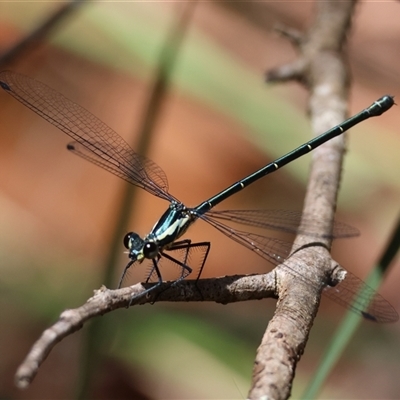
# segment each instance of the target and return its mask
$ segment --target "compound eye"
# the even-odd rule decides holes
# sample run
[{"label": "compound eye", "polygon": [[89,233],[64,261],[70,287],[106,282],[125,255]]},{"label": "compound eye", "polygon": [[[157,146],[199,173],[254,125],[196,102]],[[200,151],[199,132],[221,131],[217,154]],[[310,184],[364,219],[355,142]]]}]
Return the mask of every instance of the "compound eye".
[{"label": "compound eye", "polygon": [[126,234],[123,240],[123,245],[124,243],[125,248],[129,250],[131,247],[131,238],[132,240],[135,234],[132,232],[130,232]]},{"label": "compound eye", "polygon": [[157,256],[158,252],[158,247],[156,243],[152,242],[148,242],[144,245],[143,252],[144,258],[153,259]]}]

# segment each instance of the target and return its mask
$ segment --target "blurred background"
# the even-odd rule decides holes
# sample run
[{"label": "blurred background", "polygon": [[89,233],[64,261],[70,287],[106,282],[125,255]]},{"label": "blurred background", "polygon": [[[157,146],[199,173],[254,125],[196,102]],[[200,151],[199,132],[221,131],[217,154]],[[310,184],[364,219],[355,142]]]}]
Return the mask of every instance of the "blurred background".
[{"label": "blurred background", "polygon": [[[272,300],[227,305],[205,304],[158,304],[115,311],[90,324],[57,345],[46,360],[30,388],[22,393],[13,386],[13,374],[33,343],[64,309],[80,306],[104,282],[104,270],[126,186],[125,182],[66,151],[67,137],[2,91],[0,95],[0,311],[0,398],[29,399],[68,399],[85,389],[89,398],[246,398],[256,349],[276,303]],[[191,207],[309,139],[311,131],[307,117],[308,92],[298,84],[268,85],[264,82],[265,71],[297,57],[290,44],[272,31],[278,22],[305,31],[312,21],[315,2],[255,2],[237,3],[203,2],[192,5],[159,115],[154,121],[147,156],[163,168],[169,179],[170,192]],[[43,41],[34,43],[2,67],[39,79],[97,115],[137,149],[144,116],[155,83],[163,45],[188,3],[110,3],[85,3],[71,12]],[[361,124],[348,135],[348,146],[336,218],[360,229],[360,238],[336,241],[333,250],[334,259],[363,279],[380,256],[399,216],[400,115],[396,107],[383,116]],[[399,74],[400,4],[393,2],[360,2],[357,8],[347,50],[352,74],[350,114],[356,113],[384,94],[399,94]],[[399,370],[400,350],[399,324],[380,325],[364,322],[325,386],[320,398],[398,398],[400,394]],[[310,158],[306,156],[226,201],[219,209],[273,208],[301,210]],[[270,271],[271,266],[200,221],[190,232],[192,240],[210,240],[213,246],[202,277]],[[0,49],[4,54],[62,6],[56,2],[1,3],[0,8]],[[307,346],[297,370],[292,397],[298,397],[318,364],[319,358],[345,310],[324,299]],[[136,193],[127,228],[143,235],[149,231],[168,204],[139,189]],[[400,311],[399,264],[393,266],[379,292]],[[121,236],[118,240],[120,257],[114,266],[110,287],[115,287],[127,260]],[[93,354],[85,348],[90,344],[102,343]],[[82,390],[82,380],[90,386]]]}]

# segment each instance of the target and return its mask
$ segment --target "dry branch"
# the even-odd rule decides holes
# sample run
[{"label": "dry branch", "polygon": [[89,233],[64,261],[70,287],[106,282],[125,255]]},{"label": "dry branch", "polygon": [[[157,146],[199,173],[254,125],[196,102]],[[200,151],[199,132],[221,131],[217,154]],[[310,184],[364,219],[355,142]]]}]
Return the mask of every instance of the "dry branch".
[{"label": "dry branch", "polygon": [[[300,56],[293,62],[267,72],[267,80],[276,82],[291,80],[296,80],[306,85],[310,92],[310,116],[314,134],[317,135],[344,120],[347,112],[347,101],[349,78],[344,51],[344,43],[349,30],[355,1],[326,1],[317,3],[314,23],[305,36],[289,29],[280,30],[295,46]],[[333,264],[329,253],[321,247],[310,247],[304,250],[302,257],[298,259],[298,255],[292,256],[287,262],[303,265],[302,272],[313,275],[312,281],[322,283],[306,288],[292,277],[287,275],[278,283],[279,299],[275,315],[269,324],[257,352],[253,374],[253,382],[249,394],[249,398],[285,399],[289,397],[297,363],[303,353],[318,306],[323,283],[329,276]],[[345,140],[343,136],[332,140],[314,151],[312,164],[303,211],[306,215],[312,215],[319,220],[326,221],[325,231],[320,233],[329,236],[332,226],[340,180],[342,161],[345,148]],[[304,236],[297,236],[295,245],[306,245],[311,239]],[[326,239],[325,244],[330,249],[330,241]]]},{"label": "dry branch", "polygon": [[27,356],[18,369],[15,378],[16,385],[20,388],[26,388],[31,383],[45,359],[56,344],[66,337],[82,328],[85,323],[95,317],[101,316],[116,309],[128,307],[133,295],[137,298],[132,302],[131,306],[164,301],[180,302],[201,301],[210,301],[225,304],[242,301],[269,298],[276,298],[275,292],[276,280],[274,272],[262,275],[241,275],[201,280],[197,282],[193,280],[182,281],[177,284],[171,286],[169,282],[163,283],[159,290],[153,290],[145,296],[139,297],[151,284],[144,285],[140,284],[117,290],[111,290],[103,287],[95,291],[94,295],[83,305],[75,309],[65,310],[54,324],[43,332],[41,336],[32,347]]}]

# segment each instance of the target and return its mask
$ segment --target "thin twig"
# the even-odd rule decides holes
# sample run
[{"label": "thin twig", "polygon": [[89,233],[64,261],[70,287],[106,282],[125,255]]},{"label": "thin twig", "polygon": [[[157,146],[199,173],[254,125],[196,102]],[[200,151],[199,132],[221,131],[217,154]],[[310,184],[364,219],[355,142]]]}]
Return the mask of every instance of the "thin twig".
[{"label": "thin twig", "polygon": [[276,298],[275,291],[276,282],[274,272],[261,275],[241,275],[201,280],[197,282],[193,280],[182,281],[171,286],[170,282],[164,282],[159,290],[153,290],[146,296],[139,297],[151,284],[145,285],[140,284],[117,290],[110,290],[103,286],[83,305],[77,308],[64,311],[53,325],[44,331],[41,336],[32,347],[30,351],[18,369],[15,378],[16,385],[22,389],[27,387],[35,377],[41,365],[55,345],[63,339],[83,327],[84,323],[95,317],[103,315],[116,309],[128,307],[133,295],[137,298],[132,302],[132,306],[163,301],[181,302],[208,301],[224,304],[242,301],[270,298]]},{"label": "thin twig", "polygon": [[[289,397],[297,363],[303,353],[318,306],[323,284],[329,276],[333,265],[329,252],[322,247],[315,248],[309,247],[303,251],[300,258],[296,255],[286,262],[303,263],[302,273],[313,275],[315,285],[307,287],[284,273],[278,282],[279,296],[276,313],[268,326],[257,352],[253,374],[253,383],[248,397],[252,399],[266,398],[277,399],[285,399]],[[348,74],[343,47],[349,29],[355,1],[347,1],[339,2],[333,1],[318,2],[314,24],[302,39],[295,42],[300,54],[294,62],[269,71],[266,78],[270,81],[284,81],[293,79],[303,83],[310,89],[310,114],[314,135],[319,134],[345,119],[347,110]],[[320,233],[328,236],[331,230],[340,180],[341,168],[345,145],[343,137],[339,137],[313,151],[313,159],[303,212],[313,216],[321,221],[326,221],[325,229]],[[310,239],[304,236],[297,236],[295,245],[306,245]],[[328,239],[325,243],[328,249],[331,243]]]}]

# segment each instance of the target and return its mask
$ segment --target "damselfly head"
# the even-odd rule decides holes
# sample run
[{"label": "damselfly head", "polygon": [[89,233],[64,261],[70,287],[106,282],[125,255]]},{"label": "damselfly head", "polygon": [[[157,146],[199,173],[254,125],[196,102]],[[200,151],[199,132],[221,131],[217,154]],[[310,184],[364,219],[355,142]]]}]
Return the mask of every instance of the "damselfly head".
[{"label": "damselfly head", "polygon": [[145,244],[144,240],[136,233],[134,232],[129,232],[129,233],[125,235],[123,242],[125,247],[129,250],[129,257],[133,260],[142,261],[145,257],[144,253],[143,252]]}]

